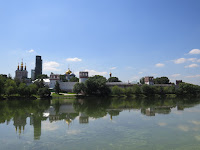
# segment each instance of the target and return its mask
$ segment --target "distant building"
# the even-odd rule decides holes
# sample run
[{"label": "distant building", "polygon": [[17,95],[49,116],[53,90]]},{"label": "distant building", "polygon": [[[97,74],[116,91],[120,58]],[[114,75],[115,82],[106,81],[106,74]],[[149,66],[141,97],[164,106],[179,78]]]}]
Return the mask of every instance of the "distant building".
[{"label": "distant building", "polygon": [[34,76],[35,80],[39,74],[40,76],[42,73],[42,61],[41,56],[36,56],[35,70],[35,78]]},{"label": "distant building", "polygon": [[22,61],[21,63],[21,67],[19,67],[19,63],[17,69],[15,72],[15,78],[20,80],[20,81],[24,79],[27,79],[28,75],[28,71],[26,69],[26,64],[24,68],[23,63]]},{"label": "distant building", "polygon": [[154,85],[154,77],[152,76],[147,76],[144,78],[145,84],[150,85]]},{"label": "distant building", "polygon": [[31,71],[31,80],[35,80],[35,70],[33,68]]},{"label": "distant building", "polygon": [[80,83],[84,83],[88,78],[88,72],[79,72],[79,81]]}]

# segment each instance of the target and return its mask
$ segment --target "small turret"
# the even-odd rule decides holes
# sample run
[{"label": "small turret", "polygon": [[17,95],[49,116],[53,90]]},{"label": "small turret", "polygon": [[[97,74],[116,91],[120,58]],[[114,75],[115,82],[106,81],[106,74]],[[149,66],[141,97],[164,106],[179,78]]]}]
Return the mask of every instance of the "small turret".
[{"label": "small turret", "polygon": [[25,71],[26,69],[26,62],[25,64]]},{"label": "small turret", "polygon": [[17,70],[19,70],[19,62],[18,65]]},{"label": "small turret", "polygon": [[110,79],[112,77],[112,73],[110,71]]},{"label": "small turret", "polygon": [[23,61],[22,59],[21,66],[21,70],[23,70]]}]

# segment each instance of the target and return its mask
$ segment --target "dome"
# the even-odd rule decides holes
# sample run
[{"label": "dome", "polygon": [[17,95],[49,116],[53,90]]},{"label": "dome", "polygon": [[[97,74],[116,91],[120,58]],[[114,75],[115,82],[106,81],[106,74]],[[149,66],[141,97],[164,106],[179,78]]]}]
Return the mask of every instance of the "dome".
[{"label": "dome", "polygon": [[66,70],[66,74],[68,75],[72,73],[70,69],[69,68],[67,72]]}]

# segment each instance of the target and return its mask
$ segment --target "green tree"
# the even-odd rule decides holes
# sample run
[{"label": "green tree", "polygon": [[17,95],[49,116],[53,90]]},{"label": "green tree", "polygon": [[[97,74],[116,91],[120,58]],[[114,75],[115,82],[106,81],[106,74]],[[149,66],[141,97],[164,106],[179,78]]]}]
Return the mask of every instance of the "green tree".
[{"label": "green tree", "polygon": [[79,82],[79,78],[75,77],[73,77],[68,81],[71,82]]},{"label": "green tree", "polygon": [[145,81],[143,76],[140,80],[141,85],[142,84],[145,84]]},{"label": "green tree", "polygon": [[17,94],[17,87],[15,81],[11,79],[7,79],[5,83],[5,94],[8,96],[10,96],[14,94]]},{"label": "green tree", "polygon": [[124,89],[124,93],[127,97],[131,96],[132,93],[133,95],[133,89],[130,87]]},{"label": "green tree", "polygon": [[154,78],[154,83],[157,84],[169,84],[170,79],[169,81],[168,77],[159,77],[155,79]]},{"label": "green tree", "polygon": [[47,74],[42,74],[40,75],[39,75],[35,78],[38,79],[44,79],[49,78]]},{"label": "green tree", "polygon": [[118,95],[119,96],[124,94],[124,93],[123,89],[117,86],[113,86],[115,87],[112,87],[112,94],[114,95]]},{"label": "green tree", "polygon": [[60,85],[58,82],[57,80],[54,88],[56,94],[59,94],[61,92]]},{"label": "green tree", "polygon": [[96,75],[92,77],[89,77],[87,81],[85,82],[86,90],[86,94],[90,95],[94,95],[105,96],[109,95],[111,92],[109,88],[106,84],[106,78],[102,76],[98,75]]},{"label": "green tree", "polygon": [[27,86],[25,83],[20,83],[18,87],[18,93],[20,96],[24,96],[27,95],[27,88],[26,90]]},{"label": "green tree", "polygon": [[85,87],[84,83],[76,83],[73,88],[73,92],[77,94],[84,92],[86,87]]},{"label": "green tree", "polygon": [[41,98],[50,97],[51,93],[48,88],[49,87],[42,87],[44,88],[39,88],[38,90],[38,94]]},{"label": "green tree", "polygon": [[5,78],[2,76],[0,76],[0,98],[1,96],[4,92],[5,88],[4,89],[5,82]]},{"label": "green tree", "polygon": [[108,80],[108,82],[122,82],[116,77],[110,77]]},{"label": "green tree", "polygon": [[143,94],[148,96],[151,95],[155,94],[155,91],[153,86],[151,86],[144,84],[143,86],[142,84],[141,90],[142,88],[142,92]]},{"label": "green tree", "polygon": [[139,85],[133,85],[133,94],[137,95],[141,94],[141,89]]},{"label": "green tree", "polygon": [[36,84],[33,84],[29,85],[30,94],[32,95],[37,94],[37,92],[38,88]]}]

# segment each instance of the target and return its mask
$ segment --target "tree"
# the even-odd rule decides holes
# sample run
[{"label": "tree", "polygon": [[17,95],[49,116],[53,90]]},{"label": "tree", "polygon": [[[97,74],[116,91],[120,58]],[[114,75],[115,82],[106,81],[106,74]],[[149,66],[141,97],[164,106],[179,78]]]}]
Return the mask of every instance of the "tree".
[{"label": "tree", "polygon": [[75,77],[73,77],[68,81],[71,82],[79,82],[79,78]]},{"label": "tree", "polygon": [[136,96],[137,95],[141,94],[141,89],[139,85],[133,85],[133,92]]},{"label": "tree", "polygon": [[168,77],[159,77],[155,79],[154,80],[154,84],[169,84],[170,79],[169,81]]},{"label": "tree", "polygon": [[0,77],[0,98],[1,96],[4,92],[5,88],[4,89],[5,81],[5,77],[1,76]]},{"label": "tree", "polygon": [[60,85],[58,82],[57,80],[54,88],[56,94],[59,94],[61,92]]},{"label": "tree", "polygon": [[151,86],[144,84],[143,86],[142,84],[141,90],[142,88],[142,92],[143,94],[148,96],[151,95],[155,94],[155,91],[153,86]]},{"label": "tree", "polygon": [[145,84],[145,81],[143,76],[140,80],[141,85],[142,84]]},{"label": "tree", "polygon": [[81,93],[85,91],[85,87],[84,83],[76,83],[73,88],[73,92],[77,94]]},{"label": "tree", "polygon": [[47,74],[42,74],[40,75],[39,75],[35,78],[38,79],[44,79],[49,78]]},{"label": "tree", "polygon": [[32,95],[37,94],[37,92],[38,88],[36,84],[33,84],[29,85],[30,94]]},{"label": "tree", "polygon": [[114,95],[118,95],[119,96],[123,94],[124,93],[123,89],[117,86],[113,86],[115,87],[112,87],[112,94]]},{"label": "tree", "polygon": [[108,82],[122,82],[116,77],[110,77],[108,80]]},{"label": "tree", "polygon": [[44,88],[39,88],[38,90],[38,94],[41,98],[50,97],[51,93],[48,88],[49,87],[42,87]]},{"label": "tree", "polygon": [[88,78],[89,79],[85,82],[86,90],[86,94],[91,95],[95,95],[106,96],[110,94],[111,92],[109,88],[106,84],[106,78],[102,76],[98,75],[95,75],[95,76]]},{"label": "tree", "polygon": [[130,87],[124,89],[124,93],[127,97],[131,96],[132,93],[133,95],[133,89]]},{"label": "tree", "polygon": [[5,83],[5,94],[8,96],[15,94],[17,94],[17,87],[15,81],[11,79],[7,79]]},{"label": "tree", "polygon": [[20,96],[24,96],[28,94],[26,93],[27,91],[26,87],[27,89],[27,85],[24,83],[20,83],[18,87],[18,92]]}]

